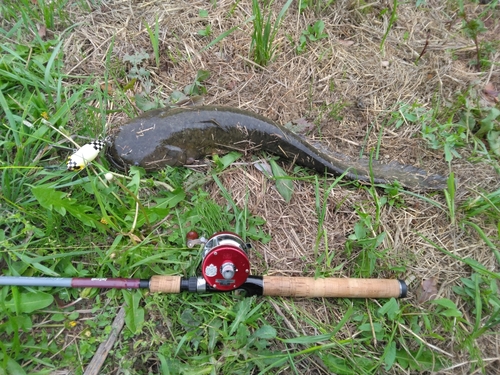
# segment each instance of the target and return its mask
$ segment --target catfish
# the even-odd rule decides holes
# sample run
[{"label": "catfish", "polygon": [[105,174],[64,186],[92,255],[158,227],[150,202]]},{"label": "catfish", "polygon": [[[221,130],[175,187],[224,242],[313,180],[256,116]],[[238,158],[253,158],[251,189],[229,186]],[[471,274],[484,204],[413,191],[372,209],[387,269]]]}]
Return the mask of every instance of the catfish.
[{"label": "catfish", "polygon": [[345,173],[345,178],[377,184],[390,184],[397,181],[404,187],[414,190],[441,190],[447,188],[447,180],[444,176],[429,173],[412,165],[405,165],[395,162],[384,163],[366,158],[354,159],[312,143],[269,119],[252,112],[230,107],[216,106],[202,106],[168,109],[159,109],[148,111],[121,126],[111,138],[111,144],[107,151],[107,157],[111,164],[120,170],[125,170],[130,166],[139,166],[148,171],[159,171],[168,166],[181,166],[188,165],[218,150],[264,151],[292,161],[297,164],[314,170],[321,174],[326,172],[337,176]]}]

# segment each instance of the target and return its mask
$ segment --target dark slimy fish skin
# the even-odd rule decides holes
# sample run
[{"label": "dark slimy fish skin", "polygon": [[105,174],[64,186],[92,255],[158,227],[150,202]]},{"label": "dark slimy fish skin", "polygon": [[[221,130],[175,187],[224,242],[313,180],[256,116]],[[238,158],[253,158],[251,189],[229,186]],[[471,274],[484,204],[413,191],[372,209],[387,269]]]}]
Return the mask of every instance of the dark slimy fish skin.
[{"label": "dark slimy fish skin", "polygon": [[130,166],[141,166],[147,171],[156,171],[168,166],[182,166],[204,157],[219,149],[253,151],[262,150],[294,161],[298,164],[315,170],[322,174],[327,172],[338,176],[348,170],[346,177],[353,180],[378,183],[391,183],[397,180],[401,185],[414,190],[435,190],[446,189],[446,177],[430,174],[418,168],[393,162],[385,164],[374,160],[370,163],[368,159],[351,159],[344,155],[332,152],[322,147],[317,147],[285,128],[258,114],[230,107],[203,106],[198,107],[151,110],[128,122],[117,131],[107,153],[108,160],[117,168],[123,170]]}]

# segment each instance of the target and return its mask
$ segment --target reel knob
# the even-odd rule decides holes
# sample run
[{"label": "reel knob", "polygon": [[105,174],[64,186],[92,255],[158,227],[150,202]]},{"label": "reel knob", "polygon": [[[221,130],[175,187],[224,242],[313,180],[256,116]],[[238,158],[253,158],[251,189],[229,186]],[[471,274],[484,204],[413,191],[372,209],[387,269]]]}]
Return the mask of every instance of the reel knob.
[{"label": "reel knob", "polygon": [[203,250],[203,259],[201,269],[202,274],[208,285],[213,288],[220,291],[228,291],[236,289],[245,283],[250,273],[250,263],[247,255],[247,251],[251,246],[245,243],[239,236],[231,232],[220,232],[215,234],[207,240]]}]

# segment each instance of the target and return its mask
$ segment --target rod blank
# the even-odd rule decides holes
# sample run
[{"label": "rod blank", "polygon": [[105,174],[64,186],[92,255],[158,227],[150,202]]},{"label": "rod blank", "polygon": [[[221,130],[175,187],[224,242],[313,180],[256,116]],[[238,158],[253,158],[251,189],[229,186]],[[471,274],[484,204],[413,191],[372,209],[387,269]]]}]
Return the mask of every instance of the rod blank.
[{"label": "rod blank", "polygon": [[[315,279],[310,277],[251,276],[241,288],[247,288],[251,295],[279,296],[288,297],[306,297],[311,298],[315,297],[368,298],[405,298],[407,293],[407,287],[403,280],[389,279],[326,278]],[[0,276],[0,286],[35,286],[62,287],[85,288],[85,287],[126,289],[149,288],[150,292],[171,293],[179,293],[183,291],[199,292],[203,291],[212,292],[217,290],[209,288],[198,288],[197,280],[203,278],[194,278],[184,279],[180,276],[166,276],[156,275],[149,280],[117,278],[68,278],[46,277],[22,277]],[[188,289],[181,289],[181,282],[188,285]]]},{"label": "rod blank", "polygon": [[43,277],[27,277],[5,276],[0,276],[0,285],[5,286],[33,286],[40,287],[38,286],[57,287],[72,287],[72,278]]},{"label": "rod blank", "polygon": [[148,280],[121,278],[69,278],[47,277],[34,277],[0,276],[0,286],[19,286],[48,287],[61,287],[84,288],[89,287],[98,288],[121,289],[130,289],[147,288],[149,284]]}]

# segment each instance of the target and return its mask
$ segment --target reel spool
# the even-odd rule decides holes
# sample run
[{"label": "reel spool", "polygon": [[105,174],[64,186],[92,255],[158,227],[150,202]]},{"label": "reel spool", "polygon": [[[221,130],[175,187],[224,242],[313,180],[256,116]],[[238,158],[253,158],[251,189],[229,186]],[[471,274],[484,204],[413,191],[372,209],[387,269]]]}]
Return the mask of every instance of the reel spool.
[{"label": "reel spool", "polygon": [[245,283],[250,273],[250,263],[247,255],[247,251],[251,246],[243,241],[241,237],[231,232],[219,232],[210,237],[205,244],[203,249],[201,270],[203,277],[209,286],[220,291],[228,291],[236,289]]}]

